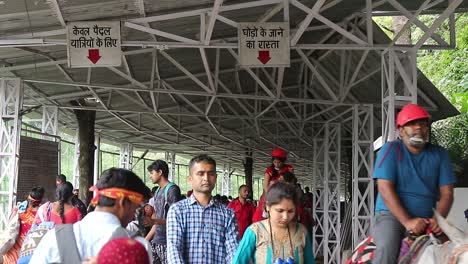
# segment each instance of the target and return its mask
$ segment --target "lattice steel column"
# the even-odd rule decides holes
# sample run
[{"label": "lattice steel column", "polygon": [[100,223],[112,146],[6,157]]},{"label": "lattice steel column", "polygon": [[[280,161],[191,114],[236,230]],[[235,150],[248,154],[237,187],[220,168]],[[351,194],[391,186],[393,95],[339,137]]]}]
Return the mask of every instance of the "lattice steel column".
[{"label": "lattice steel column", "polygon": [[[313,215],[315,222],[313,229],[313,251],[316,256],[323,256],[324,252],[323,248],[324,246],[324,205],[323,162],[323,139],[313,138],[313,170],[314,184],[315,188],[313,192]],[[315,134],[318,135],[319,133]]]},{"label": "lattice steel column", "polygon": [[80,174],[79,169],[79,165],[80,147],[79,132],[77,129],[75,137],[75,145],[73,169],[73,182],[72,182],[75,187],[79,186],[79,180]]},{"label": "lattice steel column", "polygon": [[381,56],[382,78],[382,143],[395,139],[397,135],[395,125],[395,108],[410,103],[417,103],[417,77],[416,52],[407,52],[405,53],[393,50],[383,51]]},{"label": "lattice steel column", "polygon": [[94,186],[97,182],[100,174],[99,167],[101,159],[100,152],[100,133],[96,133],[95,136],[95,146],[96,146],[94,158],[94,171],[93,180],[93,184]]},{"label": "lattice steel column", "polygon": [[176,173],[176,154],[175,152],[171,152],[170,155],[170,166],[169,179],[170,181],[174,181]]},{"label": "lattice steel column", "polygon": [[352,164],[352,249],[369,234],[370,229],[373,225],[374,219],[374,184],[372,178],[372,174],[374,161],[373,146],[374,135],[373,134],[373,105],[354,105],[353,110],[353,117]]},{"label": "lattice steel column", "polygon": [[341,168],[341,129],[340,124],[330,123],[325,124],[324,151],[324,213],[325,219],[324,248],[324,263],[330,263],[341,264],[341,233],[340,210],[340,198],[341,192],[340,188]]},{"label": "lattice steel column", "polygon": [[43,106],[42,109],[43,113],[42,122],[42,133],[44,133],[52,135],[58,135],[58,107],[56,106]]},{"label": "lattice steel column", "polygon": [[128,143],[124,143],[126,144],[122,144],[120,150],[120,167],[123,168],[130,170],[132,170],[133,158],[133,145]]},{"label": "lattice steel column", "polygon": [[231,187],[231,183],[230,181],[232,172],[231,169],[231,165],[230,163],[224,165],[223,173],[222,186],[222,194],[228,196],[230,195]]},{"label": "lattice steel column", "polygon": [[21,120],[19,113],[22,108],[23,93],[20,78],[0,78],[0,188],[0,230],[3,230],[6,225],[9,216],[16,202],[16,198],[18,165],[18,154],[20,142]]}]

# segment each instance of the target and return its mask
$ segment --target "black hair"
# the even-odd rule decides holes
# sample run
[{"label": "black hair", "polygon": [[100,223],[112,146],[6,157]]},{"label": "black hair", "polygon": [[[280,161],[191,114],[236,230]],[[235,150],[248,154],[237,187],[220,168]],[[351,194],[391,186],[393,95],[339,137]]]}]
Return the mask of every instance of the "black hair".
[{"label": "black hair", "polygon": [[295,184],[297,183],[297,179],[294,173],[289,171],[286,171],[281,174],[283,177],[284,181],[288,183]]},{"label": "black hair", "polygon": [[154,196],[154,194],[159,187],[160,186],[154,186],[153,188],[152,186],[151,193],[153,194]]},{"label": "black hair", "polygon": [[274,156],[272,156],[272,163],[275,159],[280,161],[284,163],[286,160],[286,158]]},{"label": "black hair", "polygon": [[36,187],[35,187],[29,192],[29,196],[36,201],[31,201],[29,198],[28,200],[34,208],[39,206],[44,196],[45,190],[43,187],[39,186]]},{"label": "black hair", "polygon": [[59,203],[59,214],[62,221],[62,224],[65,224],[64,208],[64,204],[68,202],[69,200],[73,195],[73,185],[69,182],[67,181],[62,184],[58,185],[56,191],[56,198]]},{"label": "black hair", "polygon": [[162,172],[163,177],[167,179],[169,174],[169,170],[168,165],[164,160],[158,160],[160,159],[156,160],[147,167],[148,172],[161,170]]},{"label": "black hair", "polygon": [[57,174],[56,180],[61,182],[64,183],[67,181],[66,178],[67,177],[63,174],[59,174],[58,176]]},{"label": "black hair", "polygon": [[195,163],[199,163],[202,162],[213,165],[215,168],[216,171],[216,161],[211,157],[205,154],[201,154],[201,155],[196,156],[191,159],[189,163],[189,172],[191,173],[193,167]]},{"label": "black hair", "polygon": [[[114,188],[120,188],[139,193],[143,195],[144,199],[149,199],[151,196],[151,191],[137,175],[131,171],[121,168],[110,168],[102,173],[98,181],[95,186],[99,189]],[[111,207],[115,205],[115,199],[114,199],[101,195],[97,204],[100,206]]]},{"label": "black hair", "polygon": [[240,186],[238,190],[240,193],[240,190],[244,187],[249,187],[245,184],[244,184]]},{"label": "black hair", "polygon": [[299,205],[300,201],[300,199],[297,192],[296,187],[294,184],[286,183],[288,182],[277,181],[269,187],[268,191],[265,198],[265,205],[271,206],[274,205],[278,204],[284,199],[291,200],[295,206]]}]

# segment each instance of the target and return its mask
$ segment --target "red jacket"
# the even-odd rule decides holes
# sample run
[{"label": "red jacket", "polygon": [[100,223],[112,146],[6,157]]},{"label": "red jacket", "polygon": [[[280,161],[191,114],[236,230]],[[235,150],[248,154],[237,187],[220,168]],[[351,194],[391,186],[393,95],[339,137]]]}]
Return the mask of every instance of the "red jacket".
[{"label": "red jacket", "polygon": [[239,237],[241,240],[246,229],[252,222],[252,217],[255,211],[255,206],[249,202],[247,201],[242,205],[238,198],[236,198],[228,204],[228,208],[229,207],[234,210],[238,222],[239,232]]}]

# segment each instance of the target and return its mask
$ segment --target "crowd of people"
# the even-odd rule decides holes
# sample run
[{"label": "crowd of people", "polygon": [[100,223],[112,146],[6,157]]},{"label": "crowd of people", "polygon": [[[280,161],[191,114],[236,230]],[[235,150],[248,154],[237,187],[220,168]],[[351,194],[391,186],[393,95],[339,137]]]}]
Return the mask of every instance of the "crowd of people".
[{"label": "crowd of people", "polygon": [[[19,223],[18,231],[10,248],[3,253],[4,264],[17,263],[121,263],[152,263],[156,264],[175,263],[301,263],[314,264],[315,260],[312,248],[311,232],[314,221],[312,215],[312,195],[307,187],[303,193],[294,174],[293,166],[286,163],[288,152],[276,147],[271,154],[272,164],[265,170],[263,190],[256,207],[247,184],[239,187],[237,198],[233,199],[212,194],[217,181],[216,160],[204,154],[193,157],[189,163],[189,175],[187,180],[193,189],[185,196],[181,194],[180,188],[168,178],[169,166],[164,160],[156,160],[147,167],[148,175],[155,186],[151,191],[136,174],[126,169],[111,168],[103,172],[95,186],[89,189],[95,193],[87,208],[78,198],[78,193],[64,175],[58,175],[56,183],[56,200],[43,203],[44,191],[42,187],[33,188],[25,201],[16,206],[10,219],[11,224]],[[377,156],[374,175],[379,189],[376,207],[376,223],[373,230],[377,249],[374,263],[396,263],[399,242],[406,230],[420,235],[427,227],[437,234],[441,230],[432,217],[432,208],[436,207],[443,216],[447,215],[453,200],[453,185],[455,181],[446,151],[427,142],[431,116],[418,105],[407,105],[396,117],[401,139],[385,144]],[[36,244],[27,240],[30,233],[49,223],[50,227]],[[30,255],[27,261],[21,262],[24,252],[29,250]]]}]

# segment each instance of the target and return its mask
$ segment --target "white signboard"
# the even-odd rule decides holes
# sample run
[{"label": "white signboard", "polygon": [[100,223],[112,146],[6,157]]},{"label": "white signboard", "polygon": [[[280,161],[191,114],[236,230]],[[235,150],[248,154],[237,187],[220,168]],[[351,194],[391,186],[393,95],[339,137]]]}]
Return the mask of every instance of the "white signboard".
[{"label": "white signboard", "polygon": [[289,27],[289,22],[269,22],[261,23],[253,22],[251,23],[239,23],[238,37],[239,41],[239,62],[241,66],[260,67],[275,67],[282,66],[289,67],[290,63]]},{"label": "white signboard", "polygon": [[84,22],[71,22],[67,24],[67,43],[68,63],[69,67],[95,67],[120,66],[122,58],[120,30],[120,21],[86,21]]}]

